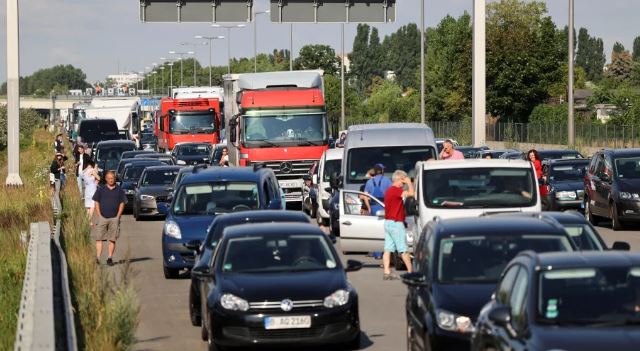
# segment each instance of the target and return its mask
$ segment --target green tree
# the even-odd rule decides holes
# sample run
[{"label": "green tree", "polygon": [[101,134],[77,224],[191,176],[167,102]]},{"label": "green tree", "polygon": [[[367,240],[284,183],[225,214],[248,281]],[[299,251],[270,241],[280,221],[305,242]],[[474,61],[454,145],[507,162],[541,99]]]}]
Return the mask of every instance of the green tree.
[{"label": "green tree", "polygon": [[629,80],[631,78],[632,68],[633,63],[631,54],[627,51],[618,52],[614,51],[612,54],[611,62],[608,66],[607,75],[608,76],[620,82]]},{"label": "green tree", "polygon": [[640,61],[640,36],[639,36],[635,38],[633,44],[633,50],[632,57],[633,61]]},{"label": "green tree", "polygon": [[417,73],[420,63],[420,31],[415,23],[411,23],[401,27],[395,32],[385,38],[382,44],[382,51],[385,55],[385,64],[386,68],[394,71],[397,80],[404,90],[411,87],[418,88]]},{"label": "green tree", "polygon": [[613,46],[613,53],[622,53],[626,50],[623,44],[619,42],[615,42]]},{"label": "green tree", "polygon": [[568,116],[568,105],[564,104],[556,105],[540,104],[534,108],[529,118],[529,122],[533,123],[556,124],[566,123]]},{"label": "green tree", "polygon": [[369,42],[369,46],[367,51],[368,59],[369,64],[370,62],[369,75],[372,77],[376,76],[385,78],[385,74],[386,66],[384,60],[385,56],[383,52],[377,27],[373,27],[370,35]]},{"label": "green tree", "polygon": [[382,83],[374,88],[364,107],[365,115],[367,118],[367,122],[378,122],[382,123],[390,121],[390,113],[392,108],[401,97],[402,91],[401,87],[395,82],[391,81],[383,81]]},{"label": "green tree", "polygon": [[[332,75],[324,75],[325,93],[325,100],[326,108],[329,118],[333,125],[337,126],[341,115],[341,83],[339,77]],[[347,122],[354,120],[359,120],[361,102],[360,98],[355,89],[347,84],[345,84],[345,115]]]},{"label": "green tree", "polygon": [[[20,78],[20,95],[34,95],[34,94],[47,96],[58,83],[58,88],[63,87],[69,88],[63,93],[68,95],[68,89],[84,89],[92,86],[86,80],[86,75],[82,70],[71,65],[57,65],[50,68],[40,69],[29,76]],[[0,89],[0,95],[6,95],[6,82]]]},{"label": "green tree", "polygon": [[340,61],[336,55],[334,49],[328,45],[306,45],[301,48],[298,56],[294,61],[294,69],[301,70],[322,69],[326,75],[336,75],[340,66]]},{"label": "green tree", "polygon": [[[557,81],[552,83],[549,87],[548,92],[549,97],[562,99],[564,101],[568,100],[567,96],[567,92],[568,86],[567,87],[568,77],[568,64],[564,63],[562,66],[562,72],[563,76],[562,80]],[[586,86],[586,73],[582,67],[576,66],[574,68],[574,89],[584,89]]]},{"label": "green tree", "polygon": [[587,76],[587,80],[592,81],[597,81],[601,79],[603,70],[606,60],[604,52],[604,47],[602,39],[600,38],[591,37],[586,28],[580,28],[578,36],[576,57],[575,60],[576,66],[583,68]]},{"label": "green tree", "polygon": [[368,50],[369,46],[369,39],[370,27],[366,24],[358,24],[356,35],[354,39],[352,51],[348,56],[351,63],[350,68],[350,74],[354,79],[355,86],[359,93],[362,94],[371,81],[371,64],[369,60]]}]

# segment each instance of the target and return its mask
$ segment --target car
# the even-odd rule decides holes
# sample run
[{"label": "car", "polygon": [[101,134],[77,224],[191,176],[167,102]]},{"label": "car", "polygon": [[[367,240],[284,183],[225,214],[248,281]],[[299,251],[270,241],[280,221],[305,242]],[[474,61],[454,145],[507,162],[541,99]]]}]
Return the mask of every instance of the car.
[{"label": "car", "polygon": [[603,218],[611,219],[613,230],[621,230],[629,222],[640,222],[640,149],[606,149],[594,153],[584,180],[584,199],[585,215],[594,226]]},{"label": "car", "polygon": [[179,165],[186,165],[207,164],[209,163],[212,146],[210,143],[198,142],[188,142],[184,143],[179,143],[175,145],[171,153],[175,163]]},{"label": "car", "polygon": [[586,159],[549,159],[542,162],[543,176],[546,180],[547,193],[543,198],[543,208],[552,211],[559,211],[567,209],[582,209],[584,205],[584,177],[590,161]]},{"label": "car", "polygon": [[437,219],[430,222],[424,229],[416,245],[414,253],[413,272],[402,275],[402,280],[409,287],[406,299],[407,339],[408,350],[445,350],[468,347],[473,326],[483,305],[488,302],[503,269],[522,250],[534,250],[539,252],[560,251],[569,252],[577,249],[565,231],[557,222],[531,217],[484,216],[479,218]]},{"label": "car", "polygon": [[139,162],[146,162],[157,161],[164,165],[173,165],[167,163],[162,160],[155,158],[140,158],[134,157],[132,158],[123,158],[119,161],[118,166],[116,170],[116,176],[118,181],[121,181],[121,178],[122,172],[124,168],[127,164]]},{"label": "car", "polygon": [[140,154],[133,157],[136,158],[151,158],[158,159],[164,163],[168,164],[169,165],[175,165],[175,162],[173,158],[169,155],[162,153],[143,153],[145,154]]},{"label": "car", "polygon": [[640,342],[640,332],[638,314],[640,304],[640,254],[606,252],[572,253],[536,253],[528,251],[521,253],[511,261],[502,274],[493,297],[481,310],[472,339],[472,350],[578,350],[582,351],[611,350],[637,350]]},{"label": "car", "polygon": [[139,135],[141,135],[140,140],[140,149],[146,151],[153,151],[153,152],[157,151],[157,137],[151,132],[144,132]]},{"label": "car", "polygon": [[458,146],[454,148],[463,153],[465,159],[469,159],[477,157],[476,156],[477,152],[490,149],[486,146],[475,147],[473,146]]},{"label": "car", "polygon": [[206,328],[209,351],[224,347],[290,346],[298,348],[341,344],[350,349],[359,349],[361,338],[357,292],[347,278],[346,272],[358,270],[362,267],[362,263],[350,260],[343,266],[330,240],[316,225],[302,223],[262,223],[237,225],[226,228],[214,254],[212,268],[208,271],[194,272],[203,277],[202,294],[206,301],[202,322]]},{"label": "car", "polygon": [[194,263],[194,251],[186,248],[185,244],[193,240],[204,240],[208,227],[217,215],[226,213],[260,209],[283,210],[286,205],[283,193],[279,186],[273,170],[256,165],[255,167],[211,167],[183,178],[175,191],[171,204],[165,211],[167,215],[162,234],[163,268],[165,278],[172,279],[179,277],[180,271],[184,269],[191,269]]},{"label": "car", "polygon": [[520,159],[527,160],[525,159],[525,155],[523,152],[515,150],[511,151],[508,151],[499,156],[500,159]]},{"label": "car", "polygon": [[163,206],[171,200],[169,196],[172,190],[170,187],[178,173],[180,166],[170,166],[164,165],[162,166],[156,166],[146,167],[143,171],[135,191],[133,209],[133,215],[137,222],[144,217],[159,216],[165,215],[158,208],[161,203]]},{"label": "car", "polygon": [[149,154],[154,153],[153,151],[145,150],[133,150],[131,151],[126,151],[122,153],[121,158],[124,159],[129,158],[133,158],[138,155],[143,154]]},{"label": "car", "polygon": [[[567,150],[561,149],[553,150],[537,150],[541,162],[548,159],[582,159],[585,157],[581,153],[575,150],[565,149]],[[523,156],[528,158],[527,154]]]},{"label": "car", "polygon": [[95,149],[95,160],[100,176],[106,171],[116,171],[123,152],[135,150],[135,142],[128,140],[110,140],[108,141],[102,141],[98,143]]},{"label": "car", "polygon": [[495,159],[500,158],[503,154],[510,153],[515,153],[513,152],[519,153],[519,151],[518,150],[510,149],[494,150],[488,149],[490,150],[481,150],[477,152],[475,158],[482,159],[488,158]]},{"label": "car", "polygon": [[133,211],[134,198],[138,182],[145,168],[153,166],[161,166],[164,164],[157,160],[149,160],[141,159],[143,161],[126,163],[122,171],[118,176],[121,188],[125,193],[128,201],[125,205],[125,211]]},{"label": "car", "polygon": [[[202,311],[204,306],[201,302],[201,282],[200,277],[197,272],[205,270],[210,270],[212,262],[212,258],[218,242],[222,239],[222,235],[225,228],[235,225],[251,223],[274,223],[287,222],[310,223],[309,217],[298,211],[246,211],[226,214],[215,218],[207,230],[207,234],[204,240],[194,240],[187,243],[186,247],[196,252],[195,263],[192,270],[189,300],[191,322],[195,326],[201,325],[201,321]],[[202,336],[206,339],[207,332],[205,328],[202,328]]]},{"label": "car", "polygon": [[77,142],[83,144],[87,144],[87,153],[92,154],[93,147],[99,142],[109,140],[119,140],[118,125],[114,119],[83,119],[80,123],[78,129],[78,138]]},{"label": "car", "polygon": [[200,164],[200,165],[184,167],[181,168],[171,187],[173,190],[173,195],[175,195],[175,189],[179,189],[178,188],[182,180],[186,177],[197,172],[205,169],[209,166],[205,164]]}]

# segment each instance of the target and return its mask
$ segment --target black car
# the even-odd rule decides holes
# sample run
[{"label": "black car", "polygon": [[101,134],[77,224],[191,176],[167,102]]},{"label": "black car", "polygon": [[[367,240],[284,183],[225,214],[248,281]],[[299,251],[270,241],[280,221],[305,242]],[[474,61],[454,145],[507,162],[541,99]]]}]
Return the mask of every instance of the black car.
[{"label": "black car", "polygon": [[185,143],[179,143],[174,146],[171,155],[173,158],[175,163],[179,165],[209,164],[212,147],[211,143],[187,142]]},{"label": "black car", "polygon": [[[575,150],[566,149],[559,149],[557,150],[537,150],[541,161],[548,159],[584,159],[584,156],[579,152]],[[524,154],[523,158],[528,161],[528,156]]]},{"label": "black car", "polygon": [[504,150],[483,150],[476,152],[476,154],[475,158],[481,158],[479,159],[487,158],[491,158],[495,159],[506,153],[519,152],[519,151],[511,149],[508,149]]},{"label": "black car", "polygon": [[125,158],[123,157],[119,162],[116,171],[117,180],[121,182],[122,170],[123,172],[125,166],[130,163],[141,162],[145,162],[156,161],[160,162],[165,165],[172,165],[155,158],[135,158],[137,157],[129,158]]},{"label": "black car", "polygon": [[358,294],[347,278],[345,271],[353,271],[362,268],[361,262],[349,261],[344,268],[331,242],[316,225],[298,223],[238,224],[226,228],[214,254],[212,269],[197,272],[202,278],[202,296],[206,298],[206,309],[202,321],[207,331],[207,338],[210,351],[222,347],[241,347],[267,345],[294,346],[299,349],[306,346],[343,344],[350,348],[358,348],[360,343],[360,330],[358,306]]},{"label": "black car", "polygon": [[152,158],[157,159],[168,165],[175,165],[175,161],[174,160],[170,155],[162,153],[146,153],[142,154],[139,154],[133,157],[136,158]]},{"label": "black car", "polygon": [[488,150],[490,149],[486,146],[477,147],[469,146],[459,146],[455,149],[463,153],[465,159],[467,159],[476,158],[476,154],[480,151]]},{"label": "black car", "polygon": [[585,214],[591,223],[595,225],[603,218],[608,218],[612,220],[612,226],[614,230],[623,229],[627,222],[640,221],[640,149],[609,149],[595,152],[584,180],[584,188],[585,194],[584,198]]},{"label": "black car", "polygon": [[515,150],[511,151],[506,152],[499,156],[500,159],[525,159],[525,155],[523,152]]},{"label": "black car", "polygon": [[[206,237],[203,241],[199,240],[194,240],[186,244],[187,247],[197,252],[195,259],[195,264],[191,272],[199,272],[205,270],[210,270],[212,264],[211,260],[218,242],[221,240],[224,229],[230,226],[251,223],[266,223],[287,222],[310,223],[309,218],[304,214],[298,211],[242,211],[244,212],[231,213],[221,216],[216,217],[208,228]],[[194,326],[201,325],[201,320],[202,312],[200,276],[196,273],[191,275],[191,283],[189,301],[191,321]],[[206,340],[207,334],[206,328],[202,327],[202,334],[203,340]]]},{"label": "black car", "polygon": [[122,154],[127,151],[135,150],[135,144],[133,141],[125,140],[112,140],[108,141],[102,141],[97,144],[95,151],[95,160],[100,176],[106,171],[113,170],[117,170]]},{"label": "black car", "polygon": [[141,161],[137,161],[126,163],[120,174],[117,176],[120,182],[120,186],[125,192],[128,201],[125,206],[125,210],[129,211],[133,210],[134,198],[138,182],[145,168],[155,166],[161,166],[164,164],[157,160],[151,160],[141,159]]},{"label": "black car", "polygon": [[543,175],[546,180],[547,194],[542,200],[544,208],[551,211],[558,211],[568,209],[582,209],[584,205],[584,176],[589,165],[589,160],[585,159],[551,159],[543,161]]},{"label": "black car", "polygon": [[408,294],[406,299],[407,333],[408,350],[446,350],[460,348],[468,348],[470,336],[478,314],[483,305],[488,301],[504,267],[521,251],[532,250],[539,252],[560,251],[574,251],[576,247],[563,228],[555,221],[522,216],[487,216],[478,218],[469,218],[431,221],[424,229],[414,250],[413,272],[403,275],[403,282],[408,285]]},{"label": "black car", "polygon": [[150,151],[157,151],[157,137],[151,132],[144,132],[140,134],[140,148],[141,150]]},{"label": "black car", "polygon": [[182,167],[178,173],[171,187],[173,190],[173,195],[175,195],[175,192],[178,188],[182,180],[186,177],[192,174],[194,174],[200,171],[208,168],[208,165],[204,164],[199,165],[186,167]]},{"label": "black car", "polygon": [[569,351],[638,350],[640,343],[639,313],[640,309],[640,254],[606,252],[574,253],[550,253],[538,254],[529,251],[520,254],[510,262],[502,274],[492,299],[481,311],[472,340],[472,350],[565,350]]},{"label": "black car", "polygon": [[134,150],[132,151],[127,151],[123,152],[122,157],[122,159],[129,158],[133,158],[138,155],[143,154],[148,154],[155,153],[155,152],[147,150]]},{"label": "black car", "polygon": [[143,217],[154,216],[162,216],[163,214],[158,209],[158,204],[163,203],[165,204],[170,202],[169,196],[173,190],[171,186],[180,169],[180,166],[158,166],[146,167],[143,172],[138,183],[134,196],[133,215],[137,221]]}]

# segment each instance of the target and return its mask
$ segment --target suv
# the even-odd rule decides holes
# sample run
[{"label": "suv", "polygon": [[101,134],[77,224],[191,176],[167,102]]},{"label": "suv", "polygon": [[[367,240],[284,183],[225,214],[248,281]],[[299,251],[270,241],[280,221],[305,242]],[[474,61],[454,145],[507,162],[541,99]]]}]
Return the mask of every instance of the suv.
[{"label": "suv", "polygon": [[584,180],[584,200],[585,214],[590,222],[596,225],[602,217],[612,219],[612,226],[614,230],[622,230],[626,222],[640,220],[640,149],[607,149],[596,152],[593,156]]},{"label": "suv", "polygon": [[113,170],[117,170],[122,154],[127,151],[132,151],[136,149],[135,142],[128,140],[112,140],[108,141],[102,141],[98,143],[96,147],[95,158],[96,165],[102,178],[102,172]]},{"label": "suv", "polygon": [[177,278],[181,269],[191,269],[194,263],[194,251],[185,247],[187,243],[193,240],[204,240],[208,227],[216,216],[226,213],[250,210],[268,209],[281,210],[285,209],[284,193],[279,186],[273,170],[256,165],[255,167],[212,167],[192,174],[182,179],[174,191],[174,195],[170,205],[166,210],[167,215],[163,230],[162,241],[164,275],[168,279]]}]

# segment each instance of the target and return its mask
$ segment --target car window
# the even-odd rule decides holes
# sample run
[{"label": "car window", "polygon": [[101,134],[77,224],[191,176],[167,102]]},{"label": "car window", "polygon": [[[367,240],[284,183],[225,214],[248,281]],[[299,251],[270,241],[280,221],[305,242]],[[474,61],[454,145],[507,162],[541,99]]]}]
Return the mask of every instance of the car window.
[{"label": "car window", "polygon": [[601,251],[605,249],[598,238],[599,235],[587,224],[574,223],[576,224],[563,224],[564,229],[580,251]]},{"label": "car window", "polygon": [[581,163],[579,164],[566,164],[552,165],[549,170],[549,180],[562,182],[563,181],[572,181],[574,182],[582,180],[585,169],[586,171],[587,163]]},{"label": "car window", "polygon": [[363,212],[365,199],[369,201],[370,206],[376,204],[378,204],[384,207],[382,203],[368,194],[362,193],[347,192],[343,192],[343,198],[344,208],[345,214],[350,215],[363,215],[368,216],[373,214]]},{"label": "car window", "polygon": [[159,185],[171,185],[175,179],[179,171],[177,170],[153,170],[145,172],[145,173],[141,182],[142,186]]},{"label": "car window", "polygon": [[132,166],[130,167],[125,167],[123,179],[126,180],[134,180],[139,179],[146,166]]},{"label": "car window", "polygon": [[509,304],[511,308],[511,314],[512,322],[516,328],[520,329],[525,325],[526,321],[525,315],[526,309],[525,302],[527,293],[528,277],[528,272],[524,269],[520,269],[513,286],[509,301]]},{"label": "car window", "polygon": [[511,289],[516,277],[519,270],[520,269],[518,265],[514,265],[509,269],[503,277],[499,284],[497,289],[496,300],[502,304],[507,305],[509,300]]},{"label": "car window", "polygon": [[323,172],[323,178],[324,182],[329,182],[332,174],[338,174],[340,173],[341,165],[342,161],[338,159],[339,160],[331,160],[325,161]]},{"label": "car window", "polygon": [[620,158],[615,160],[616,177],[622,179],[640,179],[640,157],[631,157],[629,158]]}]

